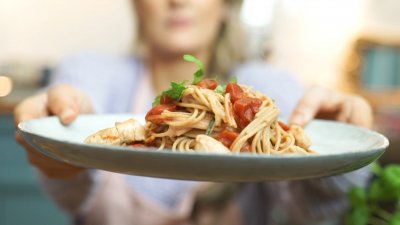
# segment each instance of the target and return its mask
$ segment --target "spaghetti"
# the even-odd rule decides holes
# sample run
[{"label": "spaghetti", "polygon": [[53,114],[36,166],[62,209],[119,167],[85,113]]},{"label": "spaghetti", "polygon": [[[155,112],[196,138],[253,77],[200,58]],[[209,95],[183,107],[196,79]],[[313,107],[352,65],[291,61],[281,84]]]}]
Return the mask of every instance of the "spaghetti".
[{"label": "spaghetti", "polygon": [[133,119],[121,123],[117,123],[116,127],[103,130],[88,137],[85,141],[88,143],[118,145],[129,145],[139,147],[155,147],[159,150],[164,150],[184,152],[196,151],[222,153],[237,153],[244,152],[275,155],[284,154],[309,154],[314,152],[309,149],[311,142],[301,127],[294,125],[289,126],[278,120],[279,110],[273,100],[259,92],[254,91],[249,87],[232,81],[225,86],[219,85],[217,81],[209,79],[199,79],[202,75],[202,64],[193,57],[188,60],[198,63],[200,69],[195,73],[195,81],[190,84],[172,82],[170,89],[160,94],[155,101],[153,108],[146,115],[146,124],[143,126]]}]

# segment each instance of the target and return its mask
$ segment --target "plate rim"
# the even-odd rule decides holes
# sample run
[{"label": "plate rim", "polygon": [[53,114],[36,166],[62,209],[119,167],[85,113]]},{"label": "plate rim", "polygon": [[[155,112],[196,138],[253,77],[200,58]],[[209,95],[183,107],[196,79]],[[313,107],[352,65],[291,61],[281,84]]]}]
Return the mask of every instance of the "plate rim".
[{"label": "plate rim", "polygon": [[[17,125],[18,130],[26,140],[25,134],[46,139],[49,139],[60,144],[66,144],[76,146],[89,148],[104,151],[133,151],[145,154],[149,152],[158,154],[175,155],[182,155],[187,156],[191,155],[207,157],[235,158],[244,158],[251,159],[249,158],[280,159],[288,159],[311,158],[322,158],[338,156],[345,156],[369,152],[384,152],[390,144],[388,138],[376,131],[350,124],[338,121],[315,119],[309,122],[336,123],[358,129],[375,136],[382,140],[376,148],[359,151],[353,151],[343,152],[339,154],[311,154],[307,155],[297,154],[277,155],[273,155],[253,153],[243,153],[221,154],[201,152],[180,152],[167,150],[165,151],[159,151],[155,148],[138,148],[122,146],[113,146],[105,145],[80,143],[73,141],[65,140],[65,141],[51,137],[38,134],[27,129],[27,124],[31,122],[38,122],[41,120],[56,120],[58,121],[56,116],[50,116],[29,120],[22,122]],[[139,116],[143,116],[143,114],[82,114],[81,117],[111,116],[116,117],[129,117],[133,118]]]}]

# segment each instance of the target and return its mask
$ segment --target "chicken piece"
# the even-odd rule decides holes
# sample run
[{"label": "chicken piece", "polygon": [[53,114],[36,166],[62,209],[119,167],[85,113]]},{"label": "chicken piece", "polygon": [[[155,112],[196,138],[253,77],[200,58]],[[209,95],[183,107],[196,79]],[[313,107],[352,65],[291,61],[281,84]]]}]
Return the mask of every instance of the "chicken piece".
[{"label": "chicken piece", "polygon": [[303,128],[297,125],[291,125],[289,131],[295,138],[295,144],[300,147],[306,149],[308,149],[311,145],[311,141],[304,131]]},{"label": "chicken piece", "polygon": [[114,145],[121,145],[138,141],[143,141],[145,138],[145,133],[146,135],[145,129],[137,120],[133,119],[128,120],[123,122],[119,122],[115,123],[115,127],[111,128],[104,129],[86,138],[84,142],[91,144]]},{"label": "chicken piece", "polygon": [[114,126],[113,128],[109,128],[101,130],[96,133],[91,135],[85,139],[85,143],[91,144],[110,145],[121,145],[122,143],[117,130]]},{"label": "chicken piece", "polygon": [[201,152],[214,153],[218,153],[223,154],[230,153],[230,150],[222,144],[222,143],[211,137],[206,135],[198,135],[196,138],[195,150]]},{"label": "chicken piece", "polygon": [[146,131],[144,126],[141,125],[137,120],[133,119],[129,119],[129,120],[122,122],[117,122],[116,121],[115,126],[123,143],[129,143],[137,141],[143,141],[145,138]]}]

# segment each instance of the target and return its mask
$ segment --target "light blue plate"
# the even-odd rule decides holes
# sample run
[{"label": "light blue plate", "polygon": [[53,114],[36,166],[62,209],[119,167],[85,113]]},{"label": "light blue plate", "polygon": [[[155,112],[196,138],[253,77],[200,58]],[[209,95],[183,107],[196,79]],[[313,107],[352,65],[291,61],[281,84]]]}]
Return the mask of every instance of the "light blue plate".
[{"label": "light blue plate", "polygon": [[116,147],[83,144],[85,138],[98,130],[114,126],[115,121],[121,121],[134,117],[144,122],[143,115],[82,115],[72,125],[65,127],[54,116],[30,121],[19,124],[18,128],[27,142],[46,155],[65,162],[83,167],[99,169],[122,173],[147,176],[193,180],[222,181],[247,181],[284,180],[314,178],[339,174],[355,170],[371,163],[382,155],[389,144],[388,140],[381,134],[365,129],[350,125],[337,122],[318,120],[313,121],[305,128],[313,143],[311,148],[319,154],[307,155],[290,155],[276,156],[272,155],[244,154],[220,155],[200,153],[181,153],[165,151],[156,151],[147,149],[133,149],[129,147]]}]

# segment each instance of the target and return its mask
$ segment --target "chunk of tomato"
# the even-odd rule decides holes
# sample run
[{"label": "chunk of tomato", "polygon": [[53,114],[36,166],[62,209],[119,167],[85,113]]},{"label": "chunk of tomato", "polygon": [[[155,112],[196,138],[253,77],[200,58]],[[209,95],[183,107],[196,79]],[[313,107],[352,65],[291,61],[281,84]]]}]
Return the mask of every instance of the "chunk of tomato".
[{"label": "chunk of tomato", "polygon": [[251,122],[252,122],[262,103],[261,99],[246,97],[240,99],[236,101],[235,102],[233,106],[234,112],[235,112],[237,121],[241,129],[243,129]]},{"label": "chunk of tomato", "polygon": [[224,130],[215,138],[228,148],[230,148],[230,147],[237,137],[238,137],[239,133],[233,131],[228,130]]},{"label": "chunk of tomato", "polygon": [[226,89],[226,93],[229,93],[230,95],[231,102],[233,103],[240,99],[244,97],[245,94],[243,90],[238,84],[234,83],[228,83]]},{"label": "chunk of tomato", "polygon": [[160,100],[160,104],[163,105],[173,104],[175,101],[174,99],[164,94],[162,96],[161,94]]},{"label": "chunk of tomato", "polygon": [[204,79],[202,80],[196,84],[196,86],[206,89],[215,90],[215,89],[218,85],[217,81],[210,79]]},{"label": "chunk of tomato", "polygon": [[290,130],[289,126],[284,123],[280,121],[278,121],[279,126],[285,131],[286,131],[286,132]]},{"label": "chunk of tomato", "polygon": [[159,118],[159,115],[166,110],[171,111],[171,112],[176,110],[176,105],[170,104],[166,104],[162,105],[158,105],[154,107],[147,113],[145,118],[146,120],[158,125],[163,123],[164,121],[164,120]]},{"label": "chunk of tomato", "polygon": [[[216,140],[220,141],[222,144],[228,148],[230,148],[233,143],[239,135],[240,134],[234,131],[224,129],[216,138]],[[249,152],[251,151],[251,147],[249,143],[247,142],[245,142],[245,143],[242,147],[240,152]]]}]

